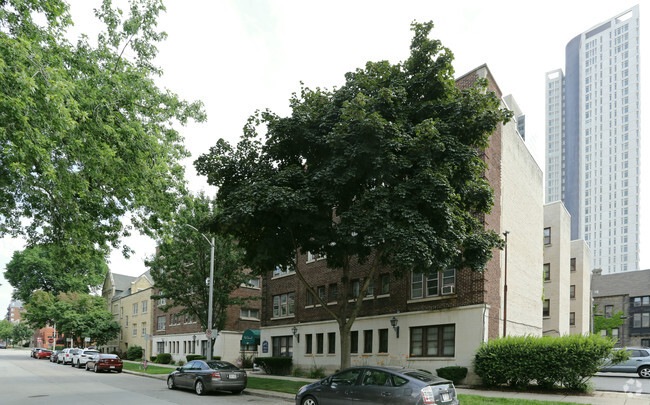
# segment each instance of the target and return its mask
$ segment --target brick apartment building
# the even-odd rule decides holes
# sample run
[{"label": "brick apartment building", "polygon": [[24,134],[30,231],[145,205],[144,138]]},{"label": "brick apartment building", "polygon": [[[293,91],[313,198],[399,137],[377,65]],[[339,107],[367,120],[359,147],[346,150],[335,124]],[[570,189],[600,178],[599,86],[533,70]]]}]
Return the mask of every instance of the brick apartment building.
[{"label": "brick apartment building", "polygon": [[[197,354],[206,355],[208,348],[208,340],[199,322],[189,315],[181,315],[182,308],[176,307],[164,312],[160,309],[161,305],[165,304],[165,300],[159,300],[154,303],[152,342],[153,346],[153,354],[166,353],[171,353],[172,359],[186,361],[187,354]],[[259,334],[261,303],[259,299],[261,293],[260,278],[255,278],[246,286],[242,286],[234,291],[230,296],[237,297],[255,297],[256,299],[248,301],[245,306],[230,306],[227,310],[225,329],[218,332],[214,348],[214,356],[219,356],[225,360],[235,363],[244,355],[249,356],[257,353],[257,344],[250,345],[242,344],[242,335],[247,331],[256,335]],[[215,283],[215,288],[219,288],[218,283]]]},{"label": "brick apartment building", "polygon": [[[372,288],[364,298],[360,312],[351,329],[351,364],[377,364],[406,366],[429,370],[452,365],[471,367],[474,353],[482,342],[504,335],[542,335],[543,195],[542,172],[525,145],[515,116],[508,124],[502,125],[491,135],[489,145],[482,157],[487,163],[486,178],[494,189],[494,205],[491,213],[480,218],[486,228],[503,235],[508,230],[508,257],[504,251],[495,250],[483,274],[465,269],[449,270],[427,279],[423,274],[411,274],[402,278],[395,277],[389,268],[382,269],[374,278]],[[319,305],[315,305],[295,273],[277,270],[264,276],[261,342],[260,356],[292,356],[294,364],[307,369],[315,365],[332,371],[340,367],[339,326]],[[342,288],[340,270],[326,268],[326,260],[308,254],[297,257],[296,267],[330,307],[336,312],[338,291]],[[501,99],[502,94],[487,66],[483,65],[458,79],[456,84],[463,89],[472,86],[479,77],[488,78],[490,89]],[[361,283],[368,270],[366,266],[358,265],[352,269],[351,278]],[[507,277],[507,313],[504,314],[504,304],[506,273]],[[511,96],[505,99],[515,104]]]}]

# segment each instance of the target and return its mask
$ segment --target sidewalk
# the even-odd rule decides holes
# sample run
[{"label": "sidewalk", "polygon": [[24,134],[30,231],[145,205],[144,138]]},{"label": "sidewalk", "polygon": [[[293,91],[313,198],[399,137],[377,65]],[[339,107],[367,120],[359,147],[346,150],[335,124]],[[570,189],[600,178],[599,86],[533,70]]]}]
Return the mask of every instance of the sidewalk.
[{"label": "sidewalk", "polygon": [[[546,401],[567,402],[596,405],[650,405],[650,394],[632,394],[613,392],[599,391],[595,391],[590,394],[580,395],[547,394],[504,391],[483,390],[464,387],[457,387],[457,393],[459,394],[518,399]],[[260,390],[248,388],[242,393],[266,398],[283,399],[293,403],[295,399],[295,394],[289,394],[272,391]],[[255,377],[286,380],[303,381],[307,384],[316,381],[315,379],[287,376],[275,376],[267,375],[260,371],[253,371],[247,370],[249,375]],[[164,374],[160,375],[151,375],[125,370],[124,373],[134,374],[157,379],[165,381],[168,376]],[[170,367],[170,372],[177,367],[173,366],[158,364],[154,365],[161,366]]]}]

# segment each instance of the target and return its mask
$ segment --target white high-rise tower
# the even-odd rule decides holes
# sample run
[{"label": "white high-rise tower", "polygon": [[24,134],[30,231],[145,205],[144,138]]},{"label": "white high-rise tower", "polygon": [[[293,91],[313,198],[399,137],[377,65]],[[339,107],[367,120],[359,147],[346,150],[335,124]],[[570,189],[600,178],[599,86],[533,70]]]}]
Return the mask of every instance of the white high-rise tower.
[{"label": "white high-rise tower", "polygon": [[584,239],[592,250],[592,268],[602,268],[604,274],[638,270],[639,260],[639,155],[640,118],[639,97],[639,7],[638,5],[574,37],[566,46],[566,69],[546,73],[546,110],[545,155],[546,173],[545,185],[546,203],[562,200],[571,215],[572,239]]}]

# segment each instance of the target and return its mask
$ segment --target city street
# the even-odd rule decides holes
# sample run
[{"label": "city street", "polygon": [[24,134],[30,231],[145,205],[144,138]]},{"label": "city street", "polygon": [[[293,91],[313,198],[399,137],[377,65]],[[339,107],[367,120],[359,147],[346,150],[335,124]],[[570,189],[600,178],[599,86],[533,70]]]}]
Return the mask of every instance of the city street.
[{"label": "city street", "polygon": [[598,373],[591,381],[595,389],[599,391],[624,392],[629,393],[647,394],[650,393],[650,379],[644,379],[639,377],[638,374],[628,373]]},{"label": "city street", "polygon": [[136,403],[140,405],[153,404],[212,404],[216,403],[241,404],[261,404],[270,405],[287,404],[285,401],[244,394],[235,396],[229,393],[211,393],[205,396],[198,396],[193,391],[168,390],[163,380],[124,373],[101,373],[97,374],[68,366],[58,365],[45,359],[39,360],[31,358],[29,350],[20,350],[8,349],[0,351],[0,404],[65,404],[69,405],[80,404],[127,404]]}]

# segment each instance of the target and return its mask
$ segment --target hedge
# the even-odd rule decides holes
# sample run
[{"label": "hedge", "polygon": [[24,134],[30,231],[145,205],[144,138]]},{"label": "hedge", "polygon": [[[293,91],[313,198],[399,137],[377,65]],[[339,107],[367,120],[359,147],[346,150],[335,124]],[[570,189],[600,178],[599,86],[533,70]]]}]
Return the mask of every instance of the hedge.
[{"label": "hedge", "polygon": [[257,357],[254,361],[266,374],[273,375],[289,375],[291,371],[292,365],[292,357]]},{"label": "hedge", "polygon": [[456,366],[447,366],[449,367],[444,367],[436,369],[436,372],[439,377],[447,379],[452,381],[456,385],[460,383],[467,376],[468,370],[466,367]]},{"label": "hedge", "polygon": [[159,353],[156,357],[156,358],[155,362],[159,364],[170,364],[170,363],[172,359],[172,355],[169,353]]},{"label": "hedge", "polygon": [[614,343],[611,339],[595,335],[586,336],[580,335],[567,335],[560,337],[539,337],[529,336],[507,337],[484,342],[476,353],[474,361],[474,370],[486,386],[508,385],[520,388],[535,384],[543,388],[559,386],[574,390],[586,391],[588,388],[587,381],[601,368],[608,357],[617,362],[626,357],[625,351],[612,351]]},{"label": "hedge", "polygon": [[127,349],[126,356],[127,360],[129,360],[133,361],[142,359],[143,353],[144,352],[142,347],[138,346],[132,346]]}]

